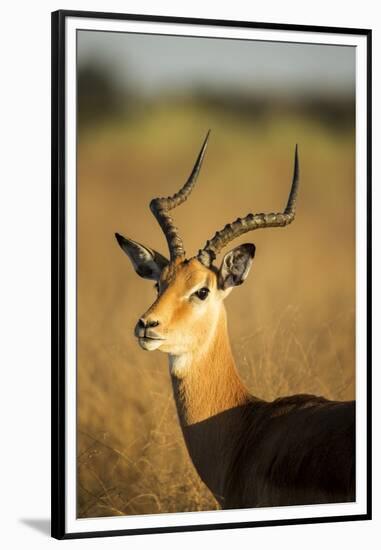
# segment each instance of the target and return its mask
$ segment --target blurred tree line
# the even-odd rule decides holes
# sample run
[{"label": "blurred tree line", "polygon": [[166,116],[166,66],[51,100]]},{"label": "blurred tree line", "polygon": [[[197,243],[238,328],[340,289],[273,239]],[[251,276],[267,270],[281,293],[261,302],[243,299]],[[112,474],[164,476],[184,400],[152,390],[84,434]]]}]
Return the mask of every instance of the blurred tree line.
[{"label": "blurred tree line", "polygon": [[80,128],[98,124],[110,118],[118,117],[123,113],[128,110],[129,104],[128,98],[129,94],[127,89],[117,82],[110,72],[106,67],[102,67],[95,63],[89,63],[79,68],[77,75],[77,79],[78,123]]},{"label": "blurred tree line", "polygon": [[217,114],[242,118],[250,123],[262,121],[276,112],[303,116],[320,123],[333,131],[341,132],[353,129],[355,124],[355,96],[316,93],[315,95],[307,94],[289,97],[273,93],[243,92],[234,89],[197,87],[186,92],[164,93],[150,97],[144,95],[134,86],[119,82],[111,69],[96,62],[89,62],[79,67],[77,75],[78,121],[80,130],[112,120],[128,119],[139,116],[150,110],[165,104],[180,105],[184,107],[201,107]]}]

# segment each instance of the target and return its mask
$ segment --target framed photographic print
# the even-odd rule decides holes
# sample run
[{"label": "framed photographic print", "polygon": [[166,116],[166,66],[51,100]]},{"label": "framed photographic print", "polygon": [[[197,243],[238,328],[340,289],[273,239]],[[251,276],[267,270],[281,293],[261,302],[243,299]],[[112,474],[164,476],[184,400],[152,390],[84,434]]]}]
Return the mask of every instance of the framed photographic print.
[{"label": "framed photographic print", "polygon": [[369,519],[371,515],[370,207],[371,155],[371,30],[87,12],[57,11],[52,18],[52,535],[60,539],[98,536]]}]

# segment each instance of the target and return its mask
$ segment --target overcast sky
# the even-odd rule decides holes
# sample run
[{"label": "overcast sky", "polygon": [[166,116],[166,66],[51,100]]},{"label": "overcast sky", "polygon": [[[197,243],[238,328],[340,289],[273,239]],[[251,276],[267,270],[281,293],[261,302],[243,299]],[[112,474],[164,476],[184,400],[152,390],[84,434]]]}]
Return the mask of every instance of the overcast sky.
[{"label": "overcast sky", "polygon": [[90,60],[106,64],[118,77],[121,82],[131,81],[141,89],[143,93],[155,93],[166,90],[185,89],[191,86],[214,86],[225,85],[245,90],[269,90],[292,94],[299,93],[320,92],[354,94],[355,78],[355,47],[309,44],[294,44],[238,40],[194,38],[93,31],[78,31],[78,61],[80,66]]}]

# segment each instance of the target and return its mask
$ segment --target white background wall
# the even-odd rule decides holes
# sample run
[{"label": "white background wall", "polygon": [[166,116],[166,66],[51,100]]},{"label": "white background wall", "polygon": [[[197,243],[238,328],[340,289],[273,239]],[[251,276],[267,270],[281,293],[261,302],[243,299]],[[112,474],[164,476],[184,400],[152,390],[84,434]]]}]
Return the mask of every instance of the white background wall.
[{"label": "white background wall", "polygon": [[[373,317],[374,360],[374,521],[363,522],[165,535],[58,542],[48,537],[48,521],[50,510],[50,12],[56,9],[70,9],[140,13],[273,22],[372,28],[374,32],[374,62],[373,66],[374,96],[373,114],[374,126],[374,213],[381,208],[380,140],[381,52],[381,19],[377,13],[377,3],[373,0],[322,0],[311,2],[300,0],[268,0],[261,2],[196,0],[185,2],[144,0],[140,1],[95,0],[30,2],[15,0],[2,5],[0,24],[0,98],[0,318],[1,328],[0,351],[1,382],[0,391],[0,546],[7,549],[20,548],[42,548],[59,544],[72,548],[87,547],[148,548],[153,547],[182,548],[248,545],[257,547],[308,548],[312,550],[323,547],[374,548],[381,534],[381,477],[379,471],[381,455],[379,420],[381,409],[376,390],[380,388],[380,315],[376,310]],[[374,310],[380,307],[380,291],[376,282],[381,281],[380,264],[381,217],[374,216]]]}]

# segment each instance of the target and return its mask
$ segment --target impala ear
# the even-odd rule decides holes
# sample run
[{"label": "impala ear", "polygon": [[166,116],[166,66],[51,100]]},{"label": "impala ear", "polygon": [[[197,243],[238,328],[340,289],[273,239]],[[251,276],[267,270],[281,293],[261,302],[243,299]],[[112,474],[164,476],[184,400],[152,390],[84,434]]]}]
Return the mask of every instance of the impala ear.
[{"label": "impala ear", "polygon": [[157,252],[134,241],[126,238],[116,232],[115,236],[120,246],[130,259],[137,274],[142,277],[148,279],[159,280],[162,269],[169,263],[167,259]]},{"label": "impala ear", "polygon": [[231,287],[237,286],[243,283],[249,272],[255,253],[256,248],[254,244],[249,243],[238,246],[226,254],[223,259],[218,275],[218,285],[220,289],[225,290]]}]

